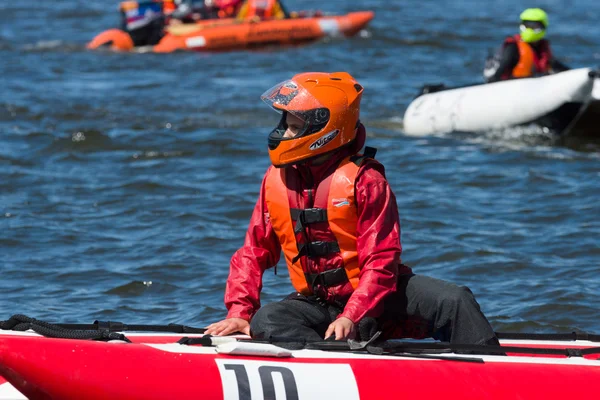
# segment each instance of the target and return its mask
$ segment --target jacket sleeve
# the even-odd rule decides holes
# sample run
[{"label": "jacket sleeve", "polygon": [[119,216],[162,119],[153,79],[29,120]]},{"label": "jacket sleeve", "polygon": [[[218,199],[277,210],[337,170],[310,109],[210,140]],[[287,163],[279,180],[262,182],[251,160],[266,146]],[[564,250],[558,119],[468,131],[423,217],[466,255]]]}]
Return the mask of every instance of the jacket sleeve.
[{"label": "jacket sleeve", "polygon": [[520,58],[517,44],[514,42],[507,42],[504,46],[501,55],[498,68],[494,74],[489,80],[489,82],[495,82],[501,80],[502,76],[506,73],[510,73],[514,69],[518,63]]},{"label": "jacket sleeve", "polygon": [[349,299],[343,311],[338,317],[346,317],[357,324],[364,316],[377,317],[382,314],[382,299],[396,290],[396,285],[400,267],[407,270],[401,273],[411,272],[408,267],[400,266],[401,245],[400,240],[400,225],[396,201],[395,197],[385,177],[383,166],[375,161],[368,161],[360,170],[355,183],[355,194],[358,211],[357,239],[358,261],[361,268],[358,286]]},{"label": "jacket sleeve", "polygon": [[230,266],[230,271],[225,290],[225,304],[228,310],[227,318],[241,318],[249,321],[260,307],[260,294],[262,287],[262,277],[265,270],[276,265],[281,255],[281,246],[271,224],[265,200],[265,181],[263,177],[259,198],[253,211],[243,245],[240,249],[235,252],[231,259]]}]

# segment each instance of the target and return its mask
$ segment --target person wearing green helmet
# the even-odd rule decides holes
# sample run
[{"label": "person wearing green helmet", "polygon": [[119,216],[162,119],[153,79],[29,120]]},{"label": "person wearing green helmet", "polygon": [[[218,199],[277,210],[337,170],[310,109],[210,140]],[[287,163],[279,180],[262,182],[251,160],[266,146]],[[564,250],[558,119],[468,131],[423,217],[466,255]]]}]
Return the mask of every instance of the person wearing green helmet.
[{"label": "person wearing green helmet", "polygon": [[495,60],[489,60],[484,76],[488,82],[517,78],[523,78],[564,71],[570,68],[554,58],[551,51],[549,41],[544,39],[548,25],[548,17],[545,11],[539,8],[528,8],[520,14],[520,33],[505,39],[499,55]]}]

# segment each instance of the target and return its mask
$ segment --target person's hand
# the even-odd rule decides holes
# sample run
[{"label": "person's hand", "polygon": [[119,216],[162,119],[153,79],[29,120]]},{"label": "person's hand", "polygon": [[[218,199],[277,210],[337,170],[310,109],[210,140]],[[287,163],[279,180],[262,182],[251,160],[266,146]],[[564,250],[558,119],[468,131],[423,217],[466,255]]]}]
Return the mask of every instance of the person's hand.
[{"label": "person's hand", "polygon": [[354,339],[356,335],[355,324],[349,319],[345,317],[341,317],[336,320],[330,324],[325,334],[325,339],[335,334],[335,340]]},{"label": "person's hand", "polygon": [[209,325],[206,329],[205,334],[208,334],[218,336],[224,336],[233,333],[237,332],[241,332],[247,335],[250,335],[250,326],[249,322],[243,319],[239,318],[229,318]]}]

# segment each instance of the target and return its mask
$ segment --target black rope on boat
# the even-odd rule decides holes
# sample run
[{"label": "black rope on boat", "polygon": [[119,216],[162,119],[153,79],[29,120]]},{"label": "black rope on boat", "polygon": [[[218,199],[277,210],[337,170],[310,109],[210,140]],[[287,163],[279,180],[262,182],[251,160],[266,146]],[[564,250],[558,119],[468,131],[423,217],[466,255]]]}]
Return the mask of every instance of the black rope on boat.
[{"label": "black rope on boat", "polygon": [[407,358],[428,359],[441,360],[452,361],[456,361],[476,363],[482,363],[486,362],[480,357],[450,356],[446,356],[427,354],[417,354],[404,353],[400,354],[384,354],[386,355],[399,356]]},{"label": "black rope on boat", "polygon": [[0,329],[6,330],[23,331],[32,330],[37,333],[44,336],[54,338],[77,339],[87,339],[108,341],[109,340],[122,340],[128,342],[130,341],[122,334],[111,332],[105,329],[95,330],[67,329],[56,324],[52,324],[47,322],[38,320],[24,315],[17,314],[12,316],[8,321],[0,321]]},{"label": "black rope on boat", "polygon": [[0,330],[25,331],[32,330],[41,335],[56,338],[82,339],[103,340],[122,340],[130,342],[125,335],[116,332],[133,331],[160,332],[177,333],[204,333],[206,328],[196,328],[178,324],[160,325],[127,325],[120,322],[108,321],[96,321],[92,324],[54,324],[39,320],[21,314],[17,314],[10,317],[10,319],[5,321],[0,321]]}]

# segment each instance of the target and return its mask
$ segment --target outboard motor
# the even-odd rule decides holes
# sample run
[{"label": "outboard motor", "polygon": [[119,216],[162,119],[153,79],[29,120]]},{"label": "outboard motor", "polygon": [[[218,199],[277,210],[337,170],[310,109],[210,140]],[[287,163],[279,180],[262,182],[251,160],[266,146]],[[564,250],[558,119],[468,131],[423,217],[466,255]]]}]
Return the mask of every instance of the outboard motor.
[{"label": "outboard motor", "polygon": [[125,1],[120,3],[120,9],[122,21],[121,28],[128,33],[131,37],[135,46],[142,46],[155,45],[161,40],[164,35],[165,19],[162,2],[150,1],[139,2],[137,1]]}]

